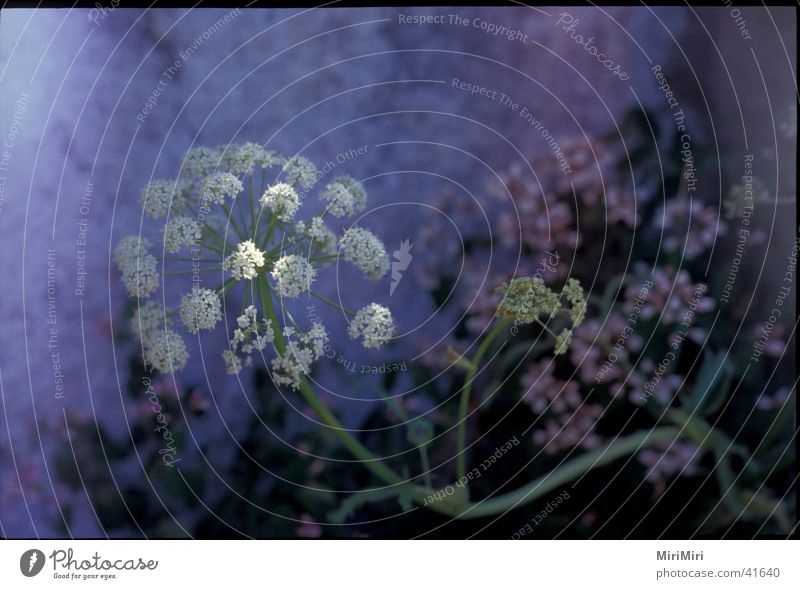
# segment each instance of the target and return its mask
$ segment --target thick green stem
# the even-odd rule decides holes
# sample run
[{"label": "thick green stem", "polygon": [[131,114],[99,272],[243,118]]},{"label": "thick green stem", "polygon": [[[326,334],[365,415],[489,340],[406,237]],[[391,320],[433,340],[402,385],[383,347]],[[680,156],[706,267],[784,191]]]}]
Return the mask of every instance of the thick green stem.
[{"label": "thick green stem", "polygon": [[465,475],[466,471],[465,443],[466,437],[466,422],[470,396],[478,366],[494,340],[507,326],[509,322],[506,320],[502,320],[496,325],[483,341],[479,347],[472,361],[466,376],[466,380],[461,393],[457,425],[457,473],[459,480]]},{"label": "thick green stem", "polygon": [[[415,497],[420,503],[434,490],[410,484],[393,471],[379,458],[374,455],[345,429],[336,417],[322,402],[308,383],[307,379],[303,378],[299,390],[304,399],[326,425],[330,427],[336,436],[349,451],[366,467],[373,472],[376,476],[389,485],[406,485],[413,489]],[[275,311],[269,287],[264,276],[259,276],[259,291],[265,313],[272,323],[275,336],[274,345],[277,353],[282,354],[286,352],[286,344]],[[440,511],[446,512],[441,507]]]},{"label": "thick green stem", "polygon": [[643,432],[639,432],[617,440],[606,446],[583,455],[564,464],[534,481],[514,491],[479,502],[468,504],[462,513],[455,515],[460,519],[484,517],[502,513],[533,501],[577,478],[590,470],[610,463],[619,458],[660,442],[668,442],[677,438],[679,434],[678,428],[663,427]]}]

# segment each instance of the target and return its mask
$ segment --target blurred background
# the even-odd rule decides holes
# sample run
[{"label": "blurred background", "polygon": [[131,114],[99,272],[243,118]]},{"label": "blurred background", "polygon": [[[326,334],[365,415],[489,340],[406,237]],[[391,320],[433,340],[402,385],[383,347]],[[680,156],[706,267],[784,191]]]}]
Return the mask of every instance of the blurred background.
[{"label": "blurred background", "polygon": [[[160,238],[142,213],[138,194],[150,179],[175,177],[188,148],[254,141],[288,155],[299,154],[361,180],[370,197],[363,223],[382,238],[390,254],[408,239],[414,260],[391,294],[389,277],[365,288],[342,269],[330,269],[318,290],[353,304],[374,300],[392,306],[402,335],[389,349],[366,353],[344,335],[342,318],[324,311],[337,352],[362,364],[404,363],[402,372],[364,377],[323,361],[314,376],[331,407],[380,456],[397,456],[397,470],[416,477],[409,445],[435,431],[440,449],[429,456],[440,486],[452,480],[452,452],[439,417],[453,411],[459,375],[447,370],[447,348],[470,349],[490,321],[493,288],[511,276],[531,274],[557,251],[553,282],[578,275],[588,292],[606,299],[570,352],[570,367],[532,360],[471,424],[473,462],[518,435],[524,447],[480,482],[477,495],[536,478],[565,452],[589,448],[630,427],[634,401],[620,410],[610,399],[633,397],[663,355],[660,347],[675,330],[663,316],[644,326],[629,353],[638,368],[612,374],[566,429],[550,425],[578,411],[568,407],[547,418],[524,383],[545,381],[550,392],[570,384],[585,399],[608,351],[597,342],[614,340],[626,316],[644,278],[654,276],[664,300],[648,302],[657,316],[677,298],[677,319],[700,282],[708,287],[703,317],[662,403],[694,393],[703,361],[722,351],[727,380],[708,419],[736,444],[735,460],[695,445],[673,447],[665,461],[645,453],[585,478],[537,535],[576,537],[785,533],[793,524],[794,451],[794,277],[784,283],[796,234],[796,13],[794,8],[546,8],[542,7],[288,10],[3,9],[0,15],[0,188],[0,412],[0,533],[6,537],[305,537],[510,536],[545,506],[547,500],[492,520],[453,524],[394,501],[372,503],[357,492],[375,483],[310,415],[299,397],[276,390],[260,366],[230,378],[218,355],[228,339],[221,329],[192,342],[192,362],[177,376],[152,381],[180,447],[181,469],[166,469],[158,457],[152,405],[142,390],[143,367],[127,325],[133,309],[109,256],[120,237],[133,232]],[[729,303],[721,301],[740,235],[742,177],[749,172],[760,181],[751,231]],[[742,370],[782,284],[792,289],[765,356],[742,377]],[[755,457],[768,431],[778,436],[762,447],[777,452]],[[484,386],[508,369],[492,364]],[[619,521],[620,497],[629,497],[626,521]],[[685,170],[693,169],[698,183],[690,191]],[[557,448],[532,457],[560,434]],[[688,133],[692,162],[680,151]],[[434,16],[434,22],[409,22],[411,16]]]}]

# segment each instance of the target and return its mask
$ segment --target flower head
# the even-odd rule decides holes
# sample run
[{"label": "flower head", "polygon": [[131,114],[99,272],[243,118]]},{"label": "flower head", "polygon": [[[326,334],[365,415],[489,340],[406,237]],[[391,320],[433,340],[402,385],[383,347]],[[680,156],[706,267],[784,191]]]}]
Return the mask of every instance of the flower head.
[{"label": "flower head", "polygon": [[248,174],[252,173],[255,167],[268,168],[281,163],[281,159],[275,152],[266,150],[261,145],[251,142],[247,142],[241,145],[232,145],[224,148],[223,165],[229,169],[231,173],[238,176],[244,174]]},{"label": "flower head", "polygon": [[152,247],[152,243],[148,238],[132,235],[121,239],[118,243],[114,253],[114,259],[121,271],[132,262],[135,262],[139,257],[147,254]]},{"label": "flower head", "polygon": [[229,349],[222,352],[228,374],[238,374],[242,367],[242,359],[244,359],[244,365],[250,366],[252,362],[252,355],[256,350],[261,351],[270,343],[274,342],[274,332],[270,321],[265,319],[262,323],[258,321],[256,308],[251,304],[237,319],[238,328],[234,330],[233,335],[229,343]]},{"label": "flower head", "polygon": [[183,295],[180,306],[180,316],[182,321],[190,333],[196,334],[201,329],[213,329],[217,322],[222,319],[221,310],[221,304],[219,296],[212,290],[195,286],[190,293]]},{"label": "flower head", "polygon": [[345,256],[345,260],[353,263],[370,278],[377,279],[385,275],[389,268],[389,259],[383,243],[369,230],[357,227],[347,229],[341,239],[340,245]]},{"label": "flower head", "polygon": [[300,156],[293,156],[286,161],[283,168],[288,184],[300,186],[302,189],[307,190],[314,186],[317,180],[317,170],[315,165],[307,158]]},{"label": "flower head", "polygon": [[184,156],[183,171],[185,176],[197,180],[202,179],[216,171],[220,164],[222,153],[220,149],[203,147],[198,147],[188,150]]},{"label": "flower head", "polygon": [[364,347],[369,348],[379,348],[393,337],[395,330],[393,318],[389,309],[373,302],[357,312],[348,329],[348,333],[352,339],[362,338]]},{"label": "flower head", "polygon": [[131,322],[132,329],[137,338],[145,345],[161,329],[165,329],[170,327],[171,323],[169,316],[160,304],[154,301],[147,301],[140,304]]},{"label": "flower head", "polygon": [[339,176],[329,183],[319,197],[328,203],[326,210],[336,217],[350,216],[363,211],[366,205],[367,194],[359,182],[348,176]]},{"label": "flower head", "polygon": [[219,204],[223,204],[226,197],[235,198],[243,189],[243,184],[236,176],[228,172],[216,172],[205,178],[201,186],[201,200],[208,201]]},{"label": "flower head", "polygon": [[181,336],[171,329],[166,329],[156,334],[148,340],[145,350],[145,358],[146,362],[162,373],[168,373],[177,371],[184,368],[188,360],[189,356],[184,342]]},{"label": "flower head", "polygon": [[564,328],[556,337],[556,340],[554,348],[554,355],[558,356],[567,352],[572,338],[572,330]]},{"label": "flower head", "polygon": [[266,190],[260,200],[261,205],[270,209],[280,221],[289,221],[293,219],[299,208],[300,204],[300,197],[291,185],[286,183],[277,183]]},{"label": "flower head", "polygon": [[180,204],[182,196],[182,191],[177,180],[153,180],[142,189],[141,197],[141,201],[144,212],[150,217],[155,219],[163,217],[169,212],[174,200],[176,206]]},{"label": "flower head", "polygon": [[186,216],[176,216],[170,218],[163,229],[164,237],[164,247],[167,252],[173,253],[177,253],[182,246],[193,246],[202,236],[202,231],[199,223],[195,220]]},{"label": "flower head", "polygon": [[276,289],[279,294],[284,297],[293,298],[297,296],[302,292],[309,290],[316,273],[313,267],[304,257],[295,254],[291,254],[279,258],[275,263],[271,274],[276,283]]},{"label": "flower head", "polygon": [[237,251],[229,255],[223,262],[223,269],[231,272],[231,274],[236,280],[252,279],[257,276],[258,269],[264,265],[265,259],[263,252],[258,249],[253,241],[249,240],[237,244]]},{"label": "flower head", "polygon": [[323,355],[325,346],[328,340],[327,332],[321,323],[316,322],[309,332],[299,334],[295,339],[295,331],[289,327],[285,328],[284,335],[286,342],[286,348],[283,354],[279,354],[271,363],[273,380],[277,386],[287,386],[295,390],[299,388],[303,377],[309,373],[313,362]]},{"label": "flower head", "polygon": [[574,326],[580,325],[585,317],[586,311],[586,301],[584,291],[578,280],[571,278],[567,280],[562,292],[570,306],[569,314]]},{"label": "flower head", "polygon": [[336,234],[332,232],[320,217],[314,217],[306,223],[298,222],[296,228],[296,232],[302,235],[305,235],[311,238],[311,245],[313,249],[322,254],[327,255],[335,255],[337,252],[337,239]]},{"label": "flower head", "polygon": [[502,297],[497,307],[499,316],[509,319],[513,319],[525,324],[532,323],[537,320],[540,316],[553,317],[559,308],[559,300],[558,295],[545,285],[543,280],[538,277],[517,277],[497,288],[497,293]]},{"label": "flower head", "polygon": [[153,256],[148,254],[136,259],[130,260],[122,269],[122,281],[128,291],[129,295],[133,297],[144,298],[148,297],[158,289],[159,281],[159,275],[157,271],[157,259]]}]

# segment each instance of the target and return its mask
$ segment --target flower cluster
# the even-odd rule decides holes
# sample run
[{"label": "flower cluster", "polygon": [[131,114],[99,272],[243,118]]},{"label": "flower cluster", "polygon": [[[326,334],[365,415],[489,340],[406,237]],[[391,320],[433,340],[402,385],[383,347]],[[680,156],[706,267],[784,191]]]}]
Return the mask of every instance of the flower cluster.
[{"label": "flower cluster", "polygon": [[257,318],[257,311],[254,305],[250,305],[244,311],[242,315],[237,318],[237,326],[229,342],[229,349],[223,351],[223,358],[228,373],[234,375],[240,372],[242,368],[242,359],[244,359],[244,366],[252,366],[252,354],[256,351],[262,351],[266,346],[274,341],[275,337],[271,322],[267,320],[259,322]]},{"label": "flower cluster", "polygon": [[369,348],[379,348],[392,338],[395,330],[393,318],[390,309],[375,303],[366,306],[357,312],[348,329],[349,336],[354,339],[362,338],[364,347]]},{"label": "flower cluster", "polygon": [[[121,238],[113,255],[129,295],[145,300],[157,290],[163,276],[191,276],[191,287],[185,290],[177,309],[171,310],[153,302],[141,300],[132,328],[141,342],[146,364],[161,372],[181,370],[189,359],[184,339],[171,323],[176,316],[189,335],[215,329],[222,320],[223,297],[236,295],[250,300],[229,340],[229,347],[221,354],[228,373],[235,374],[253,363],[253,354],[273,345],[276,355],[271,364],[275,384],[297,388],[315,360],[319,358],[328,335],[322,324],[316,324],[307,332],[298,332],[296,327],[281,327],[274,307],[309,291],[321,268],[337,258],[353,262],[369,278],[378,279],[388,271],[389,259],[381,240],[367,229],[351,227],[340,236],[322,220],[327,211],[337,218],[364,211],[367,195],[360,183],[344,175],[335,179],[319,194],[319,212],[304,221],[298,218],[310,199],[304,198],[321,177],[315,165],[303,156],[284,157],[253,142],[236,145],[191,148],[183,157],[180,175],[177,179],[152,180],[142,191],[141,204],[148,217],[162,220],[163,258],[152,254],[153,244],[147,237],[131,236]],[[347,331],[353,338],[360,338],[365,347],[379,347],[391,339],[395,329],[389,309],[371,304],[360,311]],[[223,283],[206,288],[203,279],[217,275]],[[187,247],[192,257],[171,257]],[[189,268],[174,269],[181,262],[192,264]],[[266,172],[281,165],[280,173]],[[261,187],[256,195],[253,186]]]},{"label": "flower cluster", "polygon": [[195,220],[186,216],[176,216],[169,219],[163,230],[164,244],[165,250],[170,253],[177,253],[184,246],[189,247],[196,243],[202,236],[202,229],[199,223]]},{"label": "flower cluster", "polygon": [[323,355],[325,346],[328,340],[328,336],[323,324],[316,322],[309,332],[297,333],[294,328],[287,326],[283,331],[286,347],[285,351],[274,358],[271,364],[273,381],[280,386],[286,386],[295,390],[299,388],[303,377],[309,374],[312,363]]},{"label": "flower cluster", "polygon": [[250,280],[256,277],[258,273],[258,269],[265,265],[265,260],[264,253],[260,251],[252,240],[248,240],[237,244],[237,250],[229,255],[223,262],[223,270],[229,271],[234,279],[241,280]]},{"label": "flower cluster", "polygon": [[262,196],[260,200],[261,205],[270,209],[280,221],[289,221],[294,218],[300,206],[300,197],[290,184],[282,183],[278,183],[268,188]]},{"label": "flower cluster", "polygon": [[158,289],[159,281],[159,275],[157,269],[157,259],[149,251],[152,247],[152,243],[146,238],[141,238],[137,236],[129,236],[120,241],[115,251],[114,258],[122,275],[122,281],[131,297],[147,298]]},{"label": "flower cluster", "polygon": [[221,305],[219,295],[211,290],[195,286],[190,293],[183,296],[180,306],[180,316],[183,323],[189,332],[195,334],[201,329],[205,329],[209,330],[214,328],[217,322],[221,320]]},{"label": "flower cluster", "polygon": [[350,216],[362,212],[366,205],[366,193],[362,186],[355,180],[348,176],[340,176],[331,181],[320,195],[320,198],[328,203],[326,210],[336,217]]},{"label": "flower cluster", "polygon": [[283,297],[293,298],[298,296],[301,293],[309,290],[316,273],[311,263],[296,253],[280,257],[275,263],[271,275],[275,282],[275,287],[278,294]]},{"label": "flower cluster", "polygon": [[371,279],[377,279],[383,277],[388,270],[390,265],[387,253],[383,244],[373,233],[366,229],[358,227],[353,227],[345,231],[340,241],[340,247],[344,254],[345,260],[354,264]]}]

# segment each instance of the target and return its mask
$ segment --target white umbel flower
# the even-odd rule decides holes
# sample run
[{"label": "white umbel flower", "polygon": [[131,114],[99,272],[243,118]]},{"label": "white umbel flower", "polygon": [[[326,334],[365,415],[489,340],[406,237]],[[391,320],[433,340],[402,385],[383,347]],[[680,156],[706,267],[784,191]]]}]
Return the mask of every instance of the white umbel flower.
[{"label": "white umbel flower", "polygon": [[265,259],[263,252],[258,249],[252,240],[248,240],[237,245],[237,251],[229,255],[223,262],[223,269],[229,271],[234,278],[238,280],[246,279],[251,280],[257,276],[258,268],[264,267]]},{"label": "white umbel flower", "polygon": [[190,333],[196,334],[201,329],[213,329],[217,322],[222,319],[221,310],[221,304],[219,296],[212,290],[195,286],[190,293],[183,295],[180,306],[180,316],[182,321]]},{"label": "white umbel flower", "polygon": [[292,220],[299,209],[300,203],[300,197],[291,185],[286,183],[278,183],[266,189],[260,200],[261,205],[270,209],[279,220],[286,222]]},{"label": "white umbel flower", "polygon": [[191,149],[185,153],[182,170],[185,177],[191,178],[195,180],[200,180],[215,172],[219,168],[222,155],[221,149],[215,148],[201,147]]},{"label": "white umbel flower", "polygon": [[288,184],[300,186],[303,190],[308,190],[313,187],[317,180],[317,167],[308,159],[301,156],[293,156],[287,160],[283,168]]},{"label": "white umbel flower", "polygon": [[295,254],[291,254],[279,258],[275,263],[271,275],[275,281],[278,294],[284,297],[293,298],[297,296],[302,292],[309,290],[316,273],[314,267],[303,257]]},{"label": "white umbel flower", "polygon": [[240,373],[242,369],[242,364],[241,360],[232,350],[228,349],[223,351],[222,354],[223,359],[226,368],[226,372],[230,375],[236,375]]},{"label": "white umbel flower", "polygon": [[337,239],[336,234],[332,232],[320,217],[314,217],[306,223],[298,222],[296,226],[296,231],[298,234],[305,235],[311,238],[312,242],[312,248],[323,255],[335,255],[337,252]]},{"label": "white umbel flower", "polygon": [[121,271],[131,263],[136,261],[140,257],[146,255],[152,247],[151,241],[144,237],[132,235],[122,238],[118,243],[114,253],[114,259]]},{"label": "white umbel flower", "polygon": [[320,195],[320,198],[328,203],[326,210],[336,217],[350,216],[363,211],[366,205],[367,194],[359,182],[348,176],[339,176],[329,183]]},{"label": "white umbel flower", "polygon": [[169,316],[162,307],[161,304],[154,301],[146,301],[139,305],[137,310],[131,322],[132,329],[139,341],[146,345],[158,331],[171,327],[171,321]]},{"label": "white umbel flower", "polygon": [[378,279],[385,275],[389,268],[389,259],[383,243],[369,230],[357,227],[347,229],[341,239],[340,245],[345,256],[345,260],[353,263],[371,279]]},{"label": "white umbel flower", "polygon": [[164,237],[164,247],[167,252],[172,253],[177,253],[182,246],[193,246],[202,236],[202,232],[200,224],[195,220],[186,216],[176,216],[170,218],[163,229]]},{"label": "white umbel flower", "polygon": [[171,329],[161,331],[149,340],[145,349],[145,359],[147,363],[151,365],[160,372],[165,373],[175,372],[184,368],[188,360],[189,356],[184,341],[180,335]]},{"label": "white umbel flower", "polygon": [[232,145],[225,148],[225,154],[223,158],[223,164],[233,175],[251,174],[256,167],[267,169],[282,162],[282,158],[273,151],[265,150],[261,145],[252,142],[248,142],[241,145]]},{"label": "white umbel flower", "polygon": [[226,197],[235,198],[243,189],[243,184],[236,176],[228,172],[216,172],[205,178],[201,186],[200,196],[203,201],[219,204],[224,204]]},{"label": "white umbel flower", "polygon": [[279,355],[271,361],[273,381],[279,386],[287,386],[295,390],[300,387],[303,376],[310,372],[312,363],[324,354],[324,347],[328,340],[327,332],[321,323],[316,322],[309,332],[300,334],[295,340],[294,331],[291,327],[284,328],[284,336],[286,340],[286,348],[283,354]]},{"label": "white umbel flower", "polygon": [[393,337],[395,330],[393,317],[389,309],[373,302],[359,310],[356,314],[348,329],[348,333],[352,339],[362,338],[362,343],[365,348],[379,348]]},{"label": "white umbel flower", "polygon": [[270,321],[265,319],[262,323],[258,321],[256,308],[251,304],[237,320],[238,328],[234,330],[233,335],[229,343],[229,349],[222,352],[228,374],[238,374],[243,367],[242,358],[244,358],[244,365],[248,366],[252,365],[252,353],[263,350],[268,344],[274,342],[274,332]]},{"label": "white umbel flower", "polygon": [[141,201],[144,212],[150,217],[154,219],[164,217],[169,211],[174,199],[175,206],[179,206],[181,202],[182,196],[181,188],[176,180],[154,180],[145,186],[141,193]]},{"label": "white umbel flower", "polygon": [[157,269],[157,261],[155,257],[149,254],[136,259],[130,260],[122,269],[122,281],[128,291],[129,295],[133,297],[144,298],[148,297],[158,289],[159,281],[159,275]]}]

